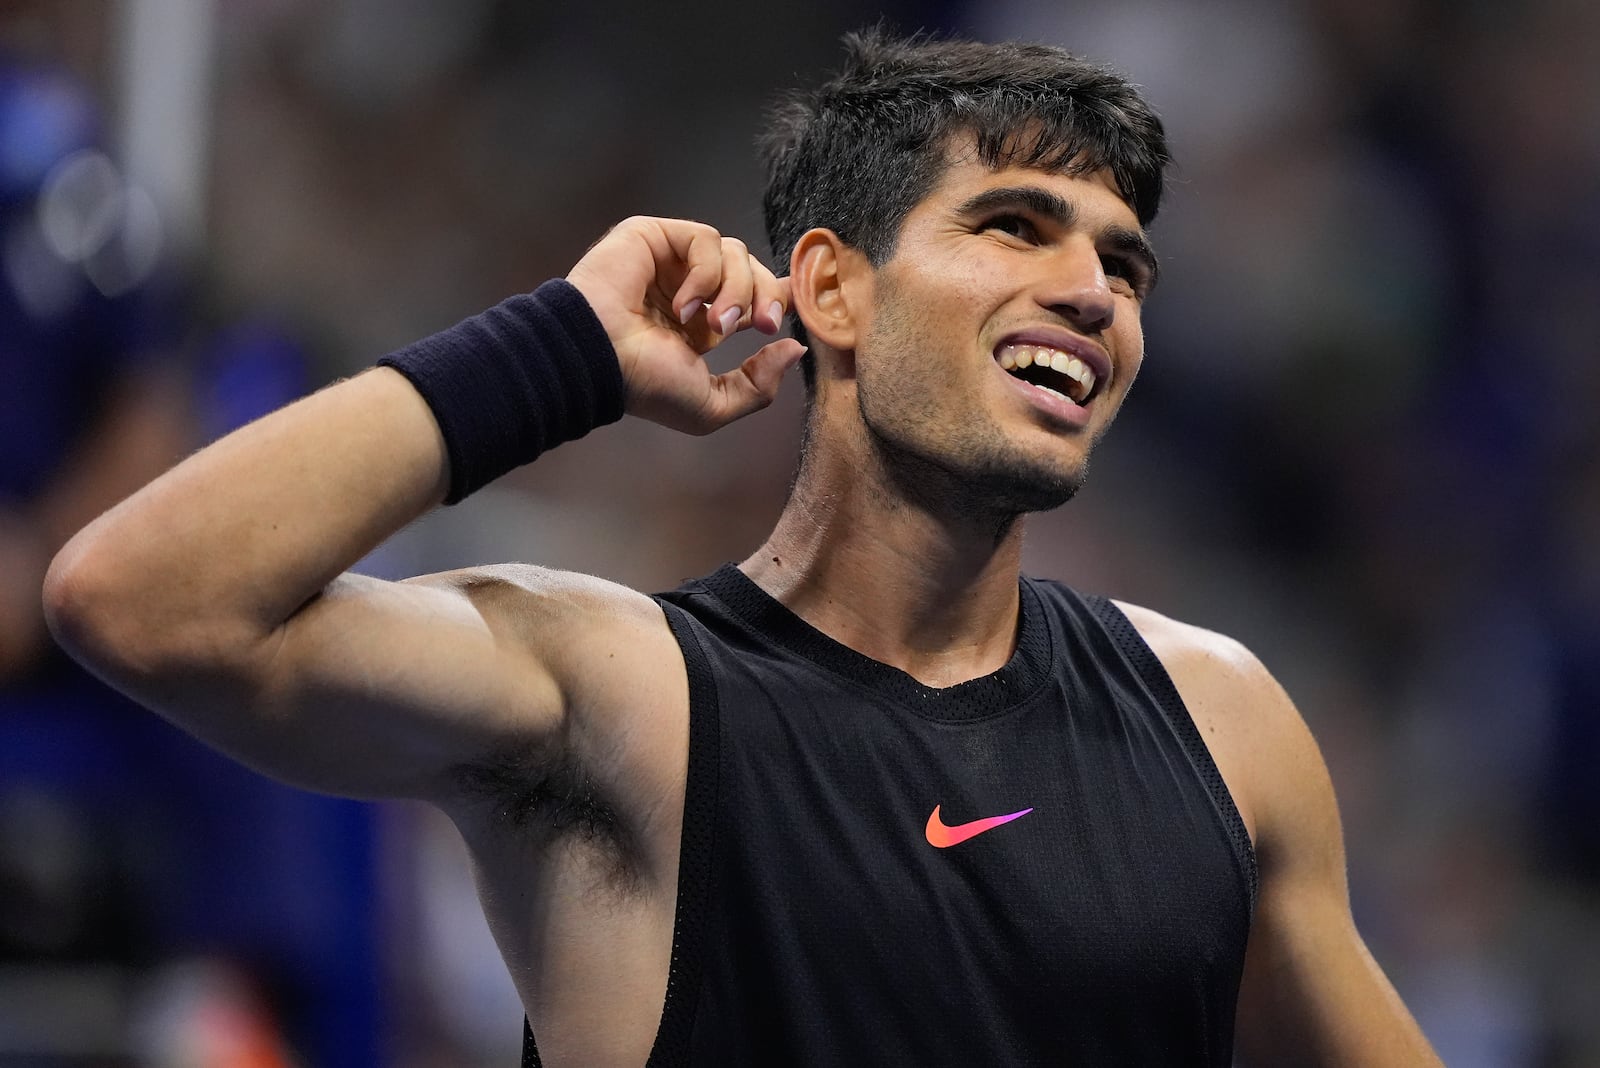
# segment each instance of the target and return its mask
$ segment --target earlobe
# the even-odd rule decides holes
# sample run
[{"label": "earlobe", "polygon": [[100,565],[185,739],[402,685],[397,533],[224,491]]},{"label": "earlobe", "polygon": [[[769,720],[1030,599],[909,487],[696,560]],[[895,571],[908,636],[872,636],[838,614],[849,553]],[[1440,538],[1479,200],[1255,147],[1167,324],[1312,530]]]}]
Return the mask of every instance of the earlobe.
[{"label": "earlobe", "polygon": [[815,227],[800,237],[791,256],[791,280],[793,305],[810,338],[839,353],[854,353],[860,325],[853,284],[865,260],[860,253],[844,244],[833,231]]}]

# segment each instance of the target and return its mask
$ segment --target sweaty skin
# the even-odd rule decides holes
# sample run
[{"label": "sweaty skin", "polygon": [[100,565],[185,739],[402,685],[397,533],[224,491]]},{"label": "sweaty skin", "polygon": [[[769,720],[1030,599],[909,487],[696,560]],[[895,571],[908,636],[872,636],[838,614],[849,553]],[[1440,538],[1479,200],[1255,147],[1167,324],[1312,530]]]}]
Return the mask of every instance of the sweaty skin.
[{"label": "sweaty skin", "polygon": [[[390,583],[347,573],[357,559],[445,498],[445,449],[430,411],[399,373],[380,368],[326,389],[209,446],[91,524],[56,557],[45,587],[50,622],[61,642],[103,676],[209,744],[280,780],[347,796],[427,799],[450,815],[470,848],[482,904],[550,1066],[643,1064],[659,1023],[668,974],[687,757],[688,690],[683,659],[656,603],[615,583],[515,563]],[[706,433],[765,406],[802,352],[793,340],[774,341],[728,374],[711,375],[702,356],[728,333],[752,326],[773,333],[792,305],[816,345],[818,384],[812,441],[791,500],[770,538],[741,566],[766,590],[825,634],[934,686],[948,686],[1000,668],[1014,646],[1022,511],[1070,496],[1143,359],[1139,315],[1148,280],[1124,255],[1138,222],[1106,177],[990,169],[960,159],[908,217],[894,256],[876,269],[827,230],[804,235],[783,281],[710,226],[676,220],[628,219],[595,245],[568,276],[593,306],[618,351],[630,413],[691,433]],[[1240,1004],[1241,1047],[1267,1062],[1380,1066],[1438,1063],[1351,924],[1336,809],[1317,748],[1287,698],[1249,653],[1229,640],[1125,605],[1186,699],[1257,845],[1263,883]],[[1106,372],[1087,407],[1054,400],[1003,370],[996,349],[1019,336],[1083,348]]]}]

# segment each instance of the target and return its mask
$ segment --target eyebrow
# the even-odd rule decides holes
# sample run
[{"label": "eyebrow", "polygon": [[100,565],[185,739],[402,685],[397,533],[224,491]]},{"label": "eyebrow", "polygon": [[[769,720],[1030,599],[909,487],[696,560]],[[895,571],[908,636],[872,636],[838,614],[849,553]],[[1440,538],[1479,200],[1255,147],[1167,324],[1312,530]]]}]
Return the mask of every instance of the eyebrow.
[{"label": "eyebrow", "polygon": [[[1077,207],[1057,194],[1037,186],[1006,186],[983,191],[964,201],[956,210],[960,216],[975,217],[1006,208],[1023,209],[1062,228],[1070,228],[1078,219]],[[1148,273],[1148,287],[1153,289],[1159,277],[1159,261],[1153,247],[1141,231],[1114,224],[1102,229],[1096,236],[1097,242],[1120,254],[1138,261]]]}]

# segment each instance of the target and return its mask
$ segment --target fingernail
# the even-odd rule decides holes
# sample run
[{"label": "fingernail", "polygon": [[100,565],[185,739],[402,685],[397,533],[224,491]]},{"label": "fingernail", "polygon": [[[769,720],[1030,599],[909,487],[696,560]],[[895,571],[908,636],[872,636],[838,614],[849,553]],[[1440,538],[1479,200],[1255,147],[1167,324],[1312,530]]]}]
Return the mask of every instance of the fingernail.
[{"label": "fingernail", "polygon": [[769,308],[769,314],[775,330],[782,326],[783,318],[783,307],[780,301],[773,301]]},{"label": "fingernail", "polygon": [[691,299],[683,308],[679,314],[681,324],[687,324],[702,305],[701,301]]},{"label": "fingernail", "polygon": [[723,335],[730,335],[734,330],[743,313],[741,307],[736,306],[726,310],[719,321],[720,331]]}]

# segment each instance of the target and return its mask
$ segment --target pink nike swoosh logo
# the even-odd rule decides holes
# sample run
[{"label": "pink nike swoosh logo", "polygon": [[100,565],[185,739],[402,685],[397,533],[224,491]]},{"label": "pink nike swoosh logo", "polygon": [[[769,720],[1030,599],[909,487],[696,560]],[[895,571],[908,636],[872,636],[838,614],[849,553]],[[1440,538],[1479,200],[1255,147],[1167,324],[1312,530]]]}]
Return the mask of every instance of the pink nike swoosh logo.
[{"label": "pink nike swoosh logo", "polygon": [[953,826],[946,826],[940,818],[940,806],[936,805],[927,823],[925,833],[928,842],[936,848],[947,848],[1021,817],[1033,811],[1031,807],[1011,814],[989,817]]}]

